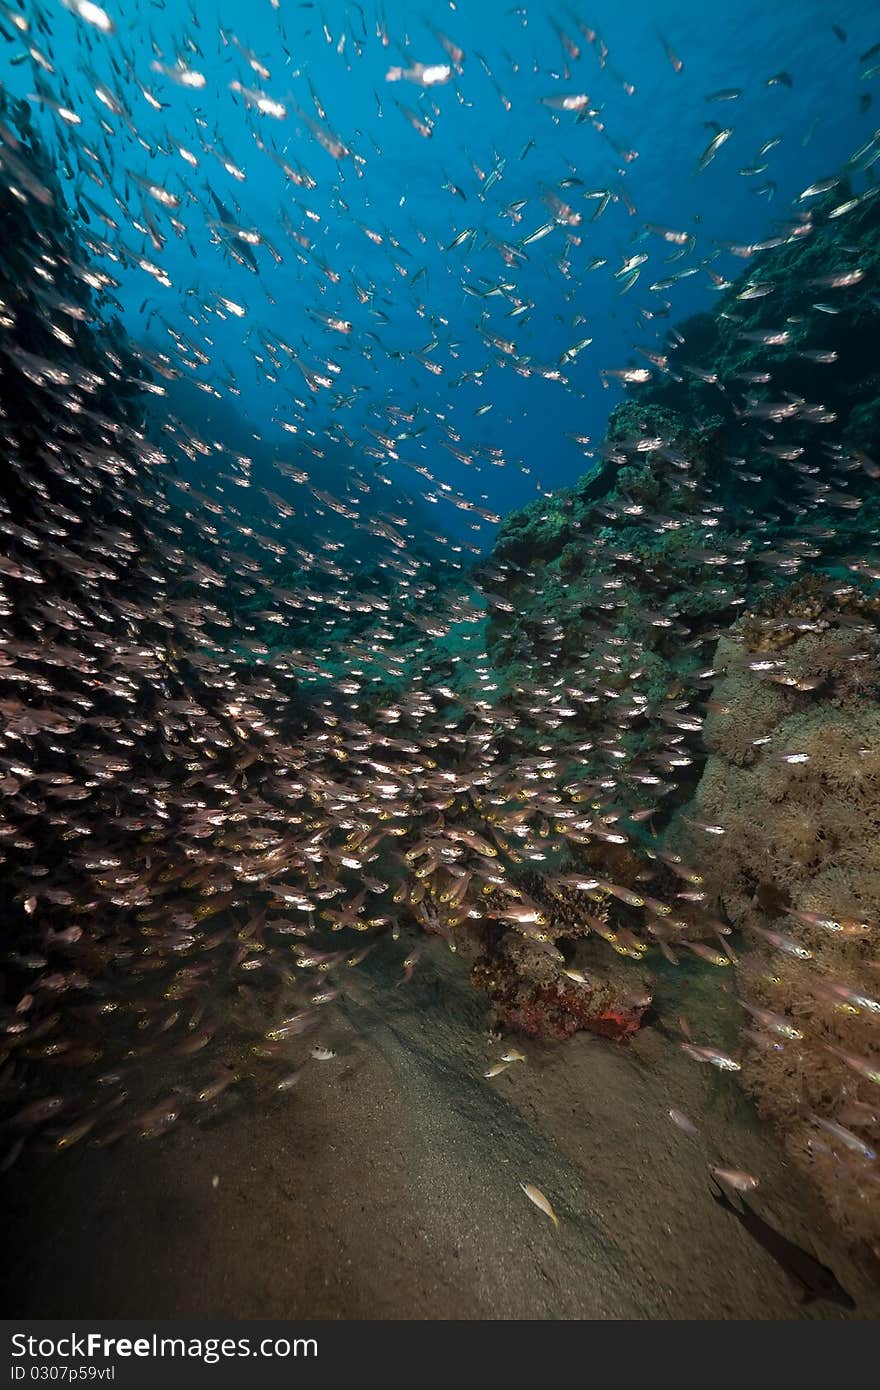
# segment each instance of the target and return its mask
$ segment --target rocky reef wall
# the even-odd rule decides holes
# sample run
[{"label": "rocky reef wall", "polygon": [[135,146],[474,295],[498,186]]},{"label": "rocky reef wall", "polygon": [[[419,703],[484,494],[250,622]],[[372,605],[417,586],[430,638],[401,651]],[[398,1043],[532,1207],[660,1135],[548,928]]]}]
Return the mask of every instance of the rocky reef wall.
[{"label": "rocky reef wall", "polygon": [[708,758],[696,793],[669,838],[684,854],[694,855],[700,824],[717,823],[724,831],[706,862],[704,888],[720,913],[737,931],[737,986],[743,1011],[742,1076],[763,1114],[774,1120],[796,1165],[817,1184],[832,1212],[851,1237],[880,1250],[880,1213],[875,1155],[880,1136],[878,1047],[880,966],[876,940],[880,879],[880,718],[876,603],[843,602],[833,589],[823,597],[817,584],[788,590],[772,618],[745,621],[719,642],[712,712],[704,728]]},{"label": "rocky reef wall", "polygon": [[[854,196],[846,169],[826,195],[758,247],[732,248],[748,265],[735,280],[706,267],[719,293],[717,311],[684,322],[612,417],[592,473],[505,520],[482,576],[492,615],[486,645],[505,699],[533,700],[532,751],[578,746],[592,768],[583,790],[594,815],[582,845],[560,825],[568,873],[615,881],[618,898],[594,892],[587,933],[593,942],[611,903],[611,944],[642,962],[626,998],[649,997],[653,961],[695,951],[735,983],[744,1021],[733,1063],[803,1174],[815,1183],[848,1235],[880,1254],[880,1188],[874,1160],[880,1139],[880,924],[880,705],[878,699],[880,364],[879,303],[880,207],[874,187]],[[475,973],[489,994],[511,1002],[506,1017],[535,1032],[538,1001],[546,1005],[546,1031],[561,1036],[560,983],[548,994],[547,965],[505,939]],[[596,836],[622,829],[627,862],[612,867],[620,849]],[[595,977],[611,979],[601,959],[592,959]],[[581,923],[591,894],[579,893]]]}]

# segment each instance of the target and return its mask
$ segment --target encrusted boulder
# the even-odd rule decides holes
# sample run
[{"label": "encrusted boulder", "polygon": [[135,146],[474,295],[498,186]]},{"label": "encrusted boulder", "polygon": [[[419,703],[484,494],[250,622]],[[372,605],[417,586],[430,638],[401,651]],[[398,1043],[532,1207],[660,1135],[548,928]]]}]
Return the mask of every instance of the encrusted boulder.
[{"label": "encrusted boulder", "polygon": [[492,1005],[498,1026],[534,1038],[563,1041],[582,1029],[614,1040],[626,1040],[639,1029],[653,995],[642,971],[618,961],[610,953],[602,961],[601,972],[576,971],[578,980],[557,967],[535,944],[523,940],[506,943],[502,950],[490,957],[481,957],[472,969],[472,982],[486,993]]}]

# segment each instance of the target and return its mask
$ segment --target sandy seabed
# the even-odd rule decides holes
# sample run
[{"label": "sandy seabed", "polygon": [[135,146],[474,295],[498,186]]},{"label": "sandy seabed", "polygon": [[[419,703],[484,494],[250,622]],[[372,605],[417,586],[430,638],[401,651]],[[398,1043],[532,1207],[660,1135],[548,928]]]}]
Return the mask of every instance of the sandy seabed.
[{"label": "sandy seabed", "polygon": [[[232,1089],[216,1117],[196,1125],[183,1120],[162,1139],[123,1141],[107,1149],[83,1144],[51,1162],[23,1158],[2,1180],[8,1223],[2,1279],[6,1317],[393,1319],[804,1319],[880,1317],[880,1289],[850,1256],[731,1076],[687,1059],[671,1033],[650,1022],[628,1046],[580,1034],[561,1046],[517,1041],[529,1058],[488,1081],[482,1074],[503,1049],[489,1041],[486,1002],[468,985],[466,965],[435,940],[406,988],[394,988],[404,950],[389,943],[353,981],[316,1038],[337,1052],[330,1062],[309,1062],[294,1090],[257,1103]],[[784,1272],[708,1194],[708,1163],[744,1168],[762,1179],[753,1204],[785,1234],[829,1264],[859,1305],[853,1314],[823,1302],[804,1306]],[[533,1182],[549,1197],[559,1217],[559,1230],[526,1199],[519,1182]],[[685,1112],[701,1132],[692,1138],[670,1122],[669,1107]],[[672,981],[662,1017],[676,1008]],[[691,980],[688,1016],[696,1017]]]}]

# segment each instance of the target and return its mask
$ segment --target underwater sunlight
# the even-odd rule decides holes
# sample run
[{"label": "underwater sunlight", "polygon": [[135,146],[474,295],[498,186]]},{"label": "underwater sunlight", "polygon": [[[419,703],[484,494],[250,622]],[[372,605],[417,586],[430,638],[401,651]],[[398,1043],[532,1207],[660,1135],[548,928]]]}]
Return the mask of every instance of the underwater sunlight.
[{"label": "underwater sunlight", "polygon": [[880,1315],[880,11],[852,0],[752,0],[711,7],[693,0],[421,0],[0,0],[0,1023],[0,1183],[8,1218],[2,1297],[7,1318],[410,1322],[748,1320],[871,1321]]}]

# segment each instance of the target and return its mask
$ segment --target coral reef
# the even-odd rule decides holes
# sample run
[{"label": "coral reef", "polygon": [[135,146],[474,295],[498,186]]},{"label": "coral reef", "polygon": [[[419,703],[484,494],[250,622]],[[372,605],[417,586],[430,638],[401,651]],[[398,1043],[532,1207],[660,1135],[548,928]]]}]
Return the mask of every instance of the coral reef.
[{"label": "coral reef", "polygon": [[820,482],[805,464],[816,451],[816,429],[833,464],[838,461],[838,494],[829,505],[839,523],[847,501],[868,496],[873,475],[868,456],[880,449],[880,352],[877,325],[880,314],[875,287],[880,254],[880,207],[875,186],[855,198],[846,169],[828,194],[762,244],[746,249],[749,268],[734,281],[720,280],[717,311],[696,316],[679,324],[680,350],[670,355],[667,370],[633,391],[633,400],[673,408],[688,420],[719,416],[734,448],[720,448],[712,468],[720,483],[725,507],[767,514],[789,509],[798,496],[810,502]]},{"label": "coral reef", "polygon": [[[843,178],[824,200],[749,255],[749,267],[736,281],[720,281],[718,311],[686,321],[652,376],[613,411],[596,466],[580,483],[505,519],[481,578],[491,596],[487,649],[504,702],[529,701],[534,732],[528,750],[590,749],[581,773],[593,816],[587,841],[602,824],[623,830],[628,854],[654,877],[598,865],[595,876],[622,884],[648,904],[637,927],[631,907],[627,929],[675,963],[682,945],[731,971],[742,1000],[742,1079],[849,1236],[880,1254],[880,1186],[873,1157],[880,1144],[877,933],[880,929],[880,715],[878,669],[880,468],[871,457],[880,445],[879,307],[872,278],[880,259],[880,203],[873,188],[853,199]],[[503,938],[479,960],[474,975],[509,1025],[555,1037],[591,1024],[547,948]],[[630,967],[609,953],[594,960],[588,1014],[615,991],[611,970]],[[607,857],[608,844],[585,845],[562,824],[567,869]]]},{"label": "coral reef", "polygon": [[[116,1123],[107,1107],[129,1108],[144,1057],[222,1056],[230,1065],[194,1093],[212,1100],[241,1076],[229,1067],[245,1036],[282,1086],[289,1081],[288,1041],[311,1029],[367,951],[360,934],[417,928],[465,956],[503,1027],[558,1040],[582,1028],[624,1040],[644,1022],[656,988],[648,967],[689,955],[738,979],[746,1021],[743,1077],[849,1232],[880,1243],[880,1200],[866,1155],[878,1144],[875,915],[880,885],[880,720],[877,633],[877,414],[876,302],[867,273],[880,259],[880,202],[862,194],[845,220],[821,204],[752,257],[744,277],[724,285],[718,313],[687,322],[647,383],[614,409],[593,471],[504,520],[491,556],[453,578],[405,535],[407,520],[363,519],[376,551],[351,575],[335,560],[335,541],[311,549],[270,519],[256,527],[174,470],[179,454],[198,469],[205,447],[181,418],[150,420],[142,398],[172,371],[167,360],[132,348],[111,320],[113,281],[87,272],[90,238],[77,239],[24,107],[0,127],[4,169],[28,195],[0,189],[5,327],[0,403],[8,467],[2,481],[8,548],[3,710],[14,747],[3,763],[3,906],[11,922],[4,1077],[11,1106],[24,1101],[34,1067],[83,1062],[83,1096],[25,1116],[25,1137],[59,1148]],[[176,1090],[136,1119],[137,1133],[163,1133],[184,1104]],[[817,281],[835,277],[835,313],[815,308]],[[302,469],[285,464],[287,476],[336,513]],[[33,267],[48,252],[58,263],[51,295]],[[229,480],[244,482],[249,462],[228,449]],[[35,535],[46,591],[33,598]],[[120,1081],[108,1098],[89,1065]],[[77,757],[82,784],[64,772],[64,755]],[[205,1002],[207,980],[230,996]],[[774,295],[752,297],[754,283],[773,283]],[[50,318],[68,316],[58,340]]]},{"label": "coral reef", "polygon": [[652,998],[650,987],[639,983],[625,966],[610,966],[604,961],[600,970],[580,983],[546,967],[546,957],[531,943],[508,938],[498,954],[489,959],[481,958],[472,969],[472,982],[486,993],[492,1005],[498,1026],[534,1038],[563,1041],[581,1029],[618,1041],[626,1039],[638,1030]]},{"label": "coral reef", "polygon": [[712,711],[704,731],[709,756],[692,805],[681,815],[670,840],[688,854],[698,855],[698,824],[714,823],[724,830],[705,863],[704,889],[739,935],[737,978],[745,1018],[743,1078],[763,1113],[775,1122],[794,1161],[814,1181],[842,1228],[880,1255],[880,1190],[872,1156],[880,1143],[880,961],[877,956],[880,892],[880,675],[876,603],[814,583],[782,593],[770,612],[748,614],[718,646]]},{"label": "coral reef", "polygon": [[[536,1038],[564,1040],[580,1029],[623,1041],[638,1029],[653,997],[647,974],[633,970],[598,946],[599,937],[621,954],[641,960],[645,947],[623,926],[613,922],[608,896],[598,890],[586,895],[561,885],[549,886],[536,875],[525,876],[530,895],[522,894],[519,905],[525,925],[519,930],[503,930],[504,912],[499,909],[494,930],[483,935],[483,950],[472,968],[472,982],[488,995],[499,1026]],[[491,896],[486,916],[494,917]]]}]

